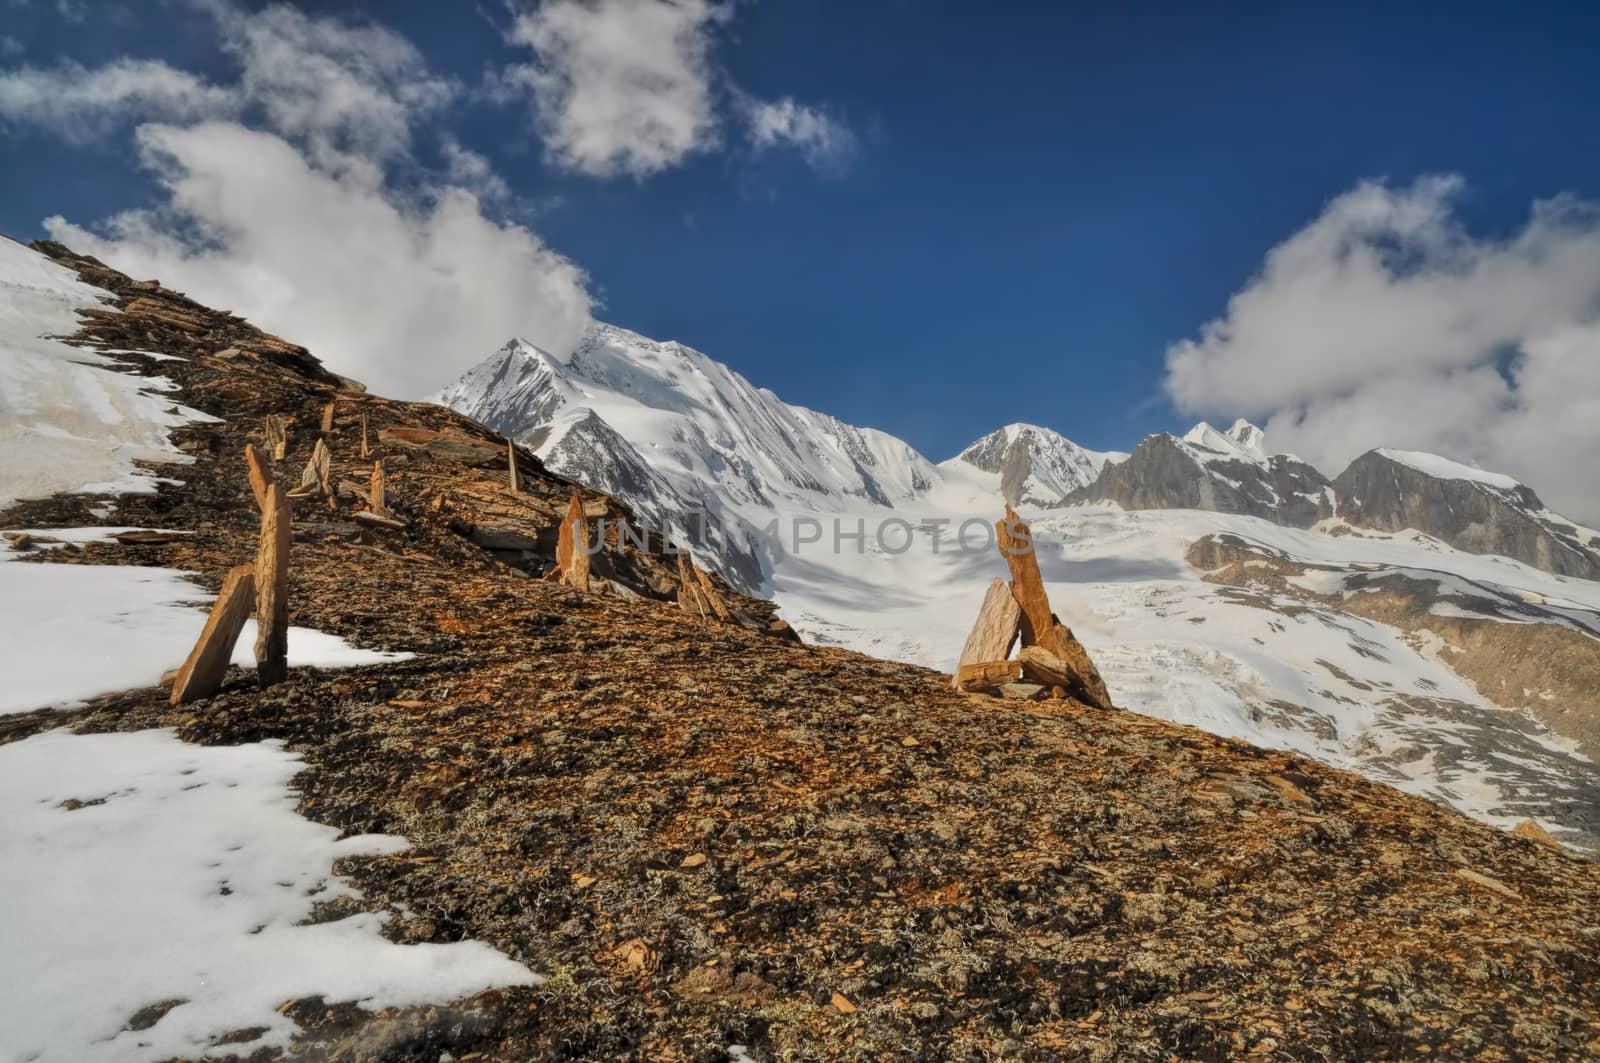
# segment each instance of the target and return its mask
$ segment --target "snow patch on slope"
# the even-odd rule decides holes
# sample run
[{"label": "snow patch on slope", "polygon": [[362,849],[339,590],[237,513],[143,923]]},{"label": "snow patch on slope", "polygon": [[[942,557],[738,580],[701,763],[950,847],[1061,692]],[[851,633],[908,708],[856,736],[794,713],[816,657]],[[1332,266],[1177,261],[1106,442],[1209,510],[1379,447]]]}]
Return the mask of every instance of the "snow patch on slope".
[{"label": "snow patch on slope", "polygon": [[[398,946],[382,938],[383,914],[363,913],[328,922],[306,923],[315,903],[360,895],[330,870],[336,859],[404,851],[405,839],[371,834],[339,839],[337,830],[298,817],[289,783],[302,767],[277,741],[227,748],[182,743],[169,731],[82,735],[54,731],[0,747],[0,938],[0,1058],[46,1063],[131,1063],[207,1055],[215,1039],[236,1030],[260,1029],[259,1036],[227,1047],[240,1053],[287,1045],[298,1027],[277,1010],[283,1002],[320,996],[330,1003],[354,1002],[369,1010],[459,999],[490,987],[538,984],[537,976],[482,942]],[[129,1020],[146,1008],[178,1002],[146,1029],[131,1030]]]},{"label": "snow patch on slope", "polygon": [[[44,708],[70,708],[101,694],[155,685],[164,672],[182,665],[206,621],[209,597],[181,571],[153,567],[24,563],[14,550],[0,547],[0,668],[0,716]],[[342,668],[407,659],[413,655],[356,649],[338,637],[302,627],[290,627],[288,650],[290,667]],[[233,653],[232,664],[243,667],[254,666],[255,621],[247,622]],[[107,538],[113,529],[45,530],[39,534],[82,542]]]},{"label": "snow patch on slope", "polygon": [[106,292],[78,281],[74,273],[16,242],[0,237],[0,454],[0,509],[20,499],[44,498],[59,492],[108,493],[154,493],[158,478],[134,464],[139,461],[189,464],[193,460],[171,445],[167,434],[178,425],[212,419],[199,412],[175,406],[166,392],[176,387],[163,378],[132,376],[115,370],[113,359],[49,338],[74,334],[80,323],[75,311],[100,306]]}]

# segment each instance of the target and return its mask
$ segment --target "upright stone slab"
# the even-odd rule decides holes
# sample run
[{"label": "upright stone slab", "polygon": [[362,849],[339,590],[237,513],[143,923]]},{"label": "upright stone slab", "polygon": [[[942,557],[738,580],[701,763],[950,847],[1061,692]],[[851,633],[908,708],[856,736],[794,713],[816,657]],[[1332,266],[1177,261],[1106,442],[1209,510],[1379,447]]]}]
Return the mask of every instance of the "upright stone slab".
[{"label": "upright stone slab", "polygon": [[369,508],[373,513],[384,514],[387,510],[383,461],[380,459],[375,462],[372,470],[369,488]]},{"label": "upright stone slab", "polygon": [[266,507],[268,491],[274,481],[273,467],[270,458],[263,454],[252,444],[246,444],[245,453],[251,487],[260,510]]},{"label": "upright stone slab", "polygon": [[280,486],[273,484],[268,493],[268,500],[263,512],[255,575],[258,631],[255,648],[260,685],[264,688],[283,681],[287,676],[288,574],[292,518],[290,501]]},{"label": "upright stone slab", "polygon": [[1008,658],[1020,632],[1021,610],[1015,597],[1002,579],[995,578],[987,590],[978,615],[961,652],[954,682],[957,687],[961,686],[960,669],[976,663],[1002,661]]},{"label": "upright stone slab", "polygon": [[254,565],[247,564],[234,567],[226,578],[203,631],[175,679],[170,698],[170,704],[177,705],[212,695],[220,688],[241,630],[256,604]]},{"label": "upright stone slab", "polygon": [[574,490],[560,528],[557,549],[557,567],[561,582],[576,589],[587,591],[589,586],[590,559],[584,548],[588,541],[588,527],[582,502]]},{"label": "upright stone slab", "polygon": [[1038,645],[1072,668],[1074,683],[1064,684],[1073,697],[1104,709],[1113,707],[1109,694],[1102,679],[1087,652],[1071,632],[1052,612],[1034,551],[1031,529],[1007,506],[1005,518],[996,523],[998,543],[1012,576],[1011,590],[1021,610],[1021,639],[1024,647]]}]

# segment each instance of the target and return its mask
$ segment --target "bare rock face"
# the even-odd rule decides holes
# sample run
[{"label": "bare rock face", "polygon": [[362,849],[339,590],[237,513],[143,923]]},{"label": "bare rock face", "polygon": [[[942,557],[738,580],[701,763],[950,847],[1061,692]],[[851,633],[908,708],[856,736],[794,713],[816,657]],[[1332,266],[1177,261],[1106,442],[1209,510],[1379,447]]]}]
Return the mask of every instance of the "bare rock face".
[{"label": "bare rock face", "polygon": [[1600,580],[1600,554],[1583,540],[1575,527],[1552,514],[1531,488],[1504,477],[1440,461],[1428,469],[1412,463],[1427,456],[1375,449],[1356,459],[1333,483],[1339,499],[1338,515],[1351,524],[1389,532],[1414,528],[1466,552],[1505,555],[1554,574]]},{"label": "bare rock face", "polygon": [[1147,437],[1124,462],[1105,465],[1094,482],[1067,495],[1062,504],[1115,503],[1126,509],[1197,509],[1254,516],[1287,526],[1306,527],[1334,514],[1328,479],[1312,466],[1289,455],[1258,456],[1240,448],[1214,449],[1203,442],[1163,434]]}]

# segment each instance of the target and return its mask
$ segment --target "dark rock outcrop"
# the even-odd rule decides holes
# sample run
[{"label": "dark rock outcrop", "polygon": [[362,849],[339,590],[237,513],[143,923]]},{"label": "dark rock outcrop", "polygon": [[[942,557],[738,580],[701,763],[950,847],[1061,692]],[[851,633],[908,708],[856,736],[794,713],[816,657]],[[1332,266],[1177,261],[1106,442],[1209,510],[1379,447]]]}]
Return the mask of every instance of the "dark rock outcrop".
[{"label": "dark rock outcrop", "polygon": [[1385,531],[1418,530],[1465,552],[1508,556],[1554,574],[1600,580],[1600,556],[1580,538],[1576,528],[1554,517],[1531,488],[1491,473],[1477,479],[1446,477],[1414,466],[1388,452],[1373,450],[1355,460],[1333,483],[1339,500],[1338,515],[1353,525]]},{"label": "dark rock outcrop", "polygon": [[1285,525],[1304,528],[1334,514],[1328,479],[1315,468],[1286,454],[1255,459],[1212,449],[1165,433],[1145,438],[1126,461],[1105,465],[1095,482],[1068,495],[1062,504],[1115,503],[1126,509],[1197,509],[1254,516]]}]

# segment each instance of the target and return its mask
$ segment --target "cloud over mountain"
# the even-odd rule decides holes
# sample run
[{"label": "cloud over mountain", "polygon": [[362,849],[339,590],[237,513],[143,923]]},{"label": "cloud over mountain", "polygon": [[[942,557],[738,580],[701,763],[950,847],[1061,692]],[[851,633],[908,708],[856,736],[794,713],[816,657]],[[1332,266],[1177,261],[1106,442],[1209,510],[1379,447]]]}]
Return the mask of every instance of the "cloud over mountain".
[{"label": "cloud over mountain", "polygon": [[[570,349],[590,324],[591,299],[583,270],[544,244],[537,234],[491,210],[506,198],[504,183],[484,158],[439,132],[438,121],[462,87],[433,71],[411,41],[376,23],[312,16],[282,4],[252,11],[221,2],[203,4],[237,77],[214,84],[158,61],[119,60],[95,70],[67,62],[51,68],[25,67],[0,75],[0,117],[82,141],[133,124],[137,161],[158,178],[164,199],[90,224],[55,216],[44,223],[51,236],[137,275],[154,276],[213,305],[228,306],[313,348],[334,369],[400,395],[418,395],[454,375],[507,335],[525,335],[556,350]],[[438,142],[443,171],[429,172],[416,151],[418,138]]]},{"label": "cloud over mountain", "polygon": [[1464,184],[1458,177],[1433,176],[1402,187],[1367,181],[1330,201],[1317,218],[1268,253],[1259,272],[1230,300],[1225,314],[1167,351],[1166,389],[1184,412],[1264,418],[1275,443],[1333,470],[1374,444],[1445,453],[1532,483],[1556,509],[1600,522],[1600,473],[1590,457],[1600,446],[1600,208],[1567,195],[1535,203],[1525,224],[1502,236],[1471,233],[1459,210]]}]

